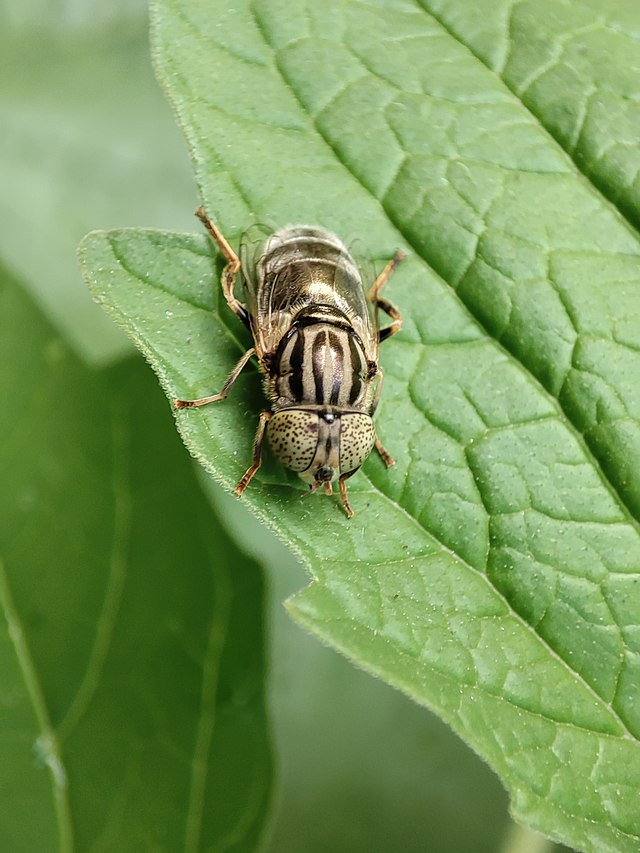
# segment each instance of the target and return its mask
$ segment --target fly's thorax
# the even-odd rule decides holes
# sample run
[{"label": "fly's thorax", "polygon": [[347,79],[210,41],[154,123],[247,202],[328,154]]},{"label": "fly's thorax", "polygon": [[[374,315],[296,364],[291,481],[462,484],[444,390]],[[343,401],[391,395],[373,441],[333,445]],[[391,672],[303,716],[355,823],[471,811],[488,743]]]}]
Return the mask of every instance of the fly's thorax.
[{"label": "fly's thorax", "polygon": [[277,406],[290,406],[294,404],[325,406],[347,409],[366,409],[370,394],[370,385],[377,368],[368,360],[362,341],[350,324],[346,316],[327,306],[316,305],[299,313],[295,321],[282,339],[271,361],[269,392]]},{"label": "fly's thorax", "polygon": [[329,407],[312,406],[307,407],[279,409],[268,422],[268,436],[273,453],[283,465],[299,473],[302,479],[309,483],[335,481],[338,477],[354,473],[363,463],[369,455],[375,442],[375,431],[372,418],[365,412],[347,411]]}]

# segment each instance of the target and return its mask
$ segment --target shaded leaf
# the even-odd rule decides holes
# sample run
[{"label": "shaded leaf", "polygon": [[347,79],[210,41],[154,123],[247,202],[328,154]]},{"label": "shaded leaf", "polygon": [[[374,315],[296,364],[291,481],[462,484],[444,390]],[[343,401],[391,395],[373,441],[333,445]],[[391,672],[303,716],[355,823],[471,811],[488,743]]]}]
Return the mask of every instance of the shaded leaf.
[{"label": "shaded leaf", "polygon": [[4,276],[0,293],[2,399],[12,401],[0,414],[4,439],[0,459],[4,489],[0,517],[1,600],[4,616],[0,646],[3,690],[0,848],[13,851],[54,850],[59,836],[61,847],[94,850],[199,849],[219,845],[231,850],[253,850],[261,833],[270,787],[270,760],[263,695],[262,581],[257,566],[232,546],[210,510],[187,459],[166,421],[166,408],[140,360],[132,359],[104,372],[86,369],[73,355],[15,284]]}]

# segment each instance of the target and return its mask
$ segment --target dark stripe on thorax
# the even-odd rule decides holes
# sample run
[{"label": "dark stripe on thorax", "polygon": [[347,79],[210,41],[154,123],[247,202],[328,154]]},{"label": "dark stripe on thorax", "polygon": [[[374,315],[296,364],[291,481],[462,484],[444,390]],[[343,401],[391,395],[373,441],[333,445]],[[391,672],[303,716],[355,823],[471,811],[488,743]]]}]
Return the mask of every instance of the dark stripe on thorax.
[{"label": "dark stripe on thorax", "polygon": [[289,385],[292,398],[297,401],[303,401],[303,373],[304,351],[304,336],[301,332],[297,332],[289,360],[289,365],[291,372],[289,376]]},{"label": "dark stripe on thorax", "polygon": [[312,347],[312,361],[311,366],[315,389],[315,401],[319,404],[326,403],[324,396],[324,376],[326,364],[328,337],[325,329],[314,331],[310,326],[308,335],[314,335]]},{"label": "dark stripe on thorax", "polygon": [[344,333],[340,336],[331,330],[328,334],[328,342],[331,347],[333,363],[332,362],[333,373],[329,404],[334,405],[338,405],[341,388],[344,378],[344,356],[343,341]]}]

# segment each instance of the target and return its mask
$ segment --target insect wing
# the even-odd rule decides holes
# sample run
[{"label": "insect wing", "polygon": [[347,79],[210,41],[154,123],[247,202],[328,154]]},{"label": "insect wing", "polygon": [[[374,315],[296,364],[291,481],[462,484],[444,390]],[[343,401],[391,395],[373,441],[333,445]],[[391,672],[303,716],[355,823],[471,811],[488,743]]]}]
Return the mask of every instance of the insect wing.
[{"label": "insect wing", "polygon": [[283,324],[279,314],[273,310],[273,280],[265,275],[264,260],[274,230],[262,224],[254,224],[242,235],[240,246],[240,255],[243,278],[243,283],[253,336],[259,356],[272,350],[283,334]]},{"label": "insect wing", "polygon": [[240,256],[247,302],[254,338],[259,351],[264,353],[272,350],[288,330],[295,315],[303,308],[315,303],[333,306],[345,314],[356,333],[362,341],[368,360],[377,360],[377,328],[367,293],[375,278],[373,263],[361,243],[355,243],[353,253],[334,235],[324,229],[307,226],[296,226],[275,232],[263,225],[254,225],[241,237]]},{"label": "insect wing", "polygon": [[294,315],[307,302],[312,298],[306,285],[312,278],[309,263],[303,248],[297,241],[286,239],[304,228],[284,229],[275,233],[264,226],[257,225],[251,227],[242,238],[240,252],[245,284],[246,296],[251,318],[253,334],[259,351],[270,353],[289,329]]},{"label": "insect wing", "polygon": [[239,251],[243,281],[247,304],[250,314],[259,320],[260,316],[260,296],[259,292],[260,278],[260,261],[265,249],[266,244],[273,231],[267,225],[255,224],[244,232],[241,238]]},{"label": "insect wing", "polygon": [[358,239],[350,242],[349,252],[345,248],[341,254],[341,259],[336,269],[336,290],[349,306],[348,315],[355,330],[362,340],[368,358],[373,361],[377,360],[378,341],[377,330],[377,312],[374,312],[367,296],[368,291],[375,279],[375,265],[362,242]]}]

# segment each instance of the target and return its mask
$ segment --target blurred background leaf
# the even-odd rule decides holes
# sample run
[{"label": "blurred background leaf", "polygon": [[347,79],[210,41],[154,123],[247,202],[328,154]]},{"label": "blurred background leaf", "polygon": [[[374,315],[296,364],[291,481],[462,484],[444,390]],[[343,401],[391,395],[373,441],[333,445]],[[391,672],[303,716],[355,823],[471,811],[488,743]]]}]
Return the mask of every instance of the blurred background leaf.
[{"label": "blurred background leaf", "polygon": [[[84,366],[31,303],[19,285],[4,274],[0,286],[0,390],[11,405],[2,408],[0,465],[4,484],[0,514],[0,597],[11,643],[2,642],[1,671],[11,674],[10,689],[4,692],[2,791],[0,848],[7,851],[52,850],[82,850],[205,849],[254,850],[261,835],[271,790],[271,758],[264,700],[263,586],[260,568],[235,547],[213,515],[172,427],[162,396],[139,357],[99,371]],[[45,791],[42,779],[49,770],[52,791]]]},{"label": "blurred background leaf", "polygon": [[0,74],[3,84],[0,93],[0,221],[0,256],[16,271],[55,325],[88,361],[105,362],[122,354],[129,348],[125,339],[94,305],[81,283],[75,252],[82,235],[95,226],[142,225],[190,229],[197,199],[183,142],[153,76],[148,47],[148,24],[146,3],[48,2],[29,0],[19,4],[5,2],[0,8]]}]

